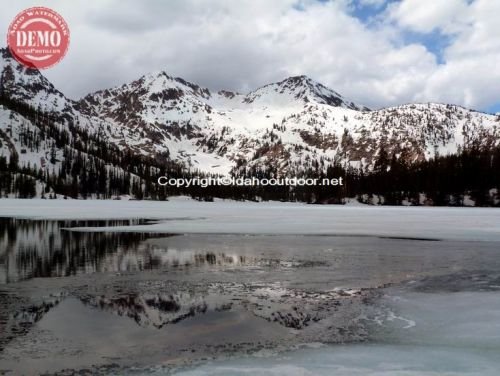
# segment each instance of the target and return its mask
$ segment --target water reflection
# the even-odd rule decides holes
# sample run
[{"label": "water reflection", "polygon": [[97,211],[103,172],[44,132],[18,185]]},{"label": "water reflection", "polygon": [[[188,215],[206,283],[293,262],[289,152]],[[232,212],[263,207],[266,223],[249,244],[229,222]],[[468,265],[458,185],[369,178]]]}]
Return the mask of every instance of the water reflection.
[{"label": "water reflection", "polygon": [[[146,240],[156,238],[165,238],[172,235],[160,234],[125,232],[86,232],[66,231],[72,227],[103,227],[139,225],[147,222],[143,220],[72,221],[31,220],[0,218],[0,283],[9,283],[39,277],[61,277],[87,273],[104,272],[124,272],[148,270],[169,267],[235,266],[255,264],[260,262],[254,258],[220,252],[197,250],[180,250],[160,244],[154,244]],[[272,259],[261,263],[274,264]]]},{"label": "water reflection", "polygon": [[13,308],[16,304],[11,295],[0,292],[0,352],[4,349],[5,345],[13,339],[27,334],[36,323],[43,319],[46,314],[58,305],[65,298],[64,294],[54,295],[44,298],[41,302],[29,304],[21,308]]},{"label": "water reflection", "polygon": [[123,255],[117,260],[112,260],[120,263],[119,269],[132,267],[140,269],[150,267],[147,257],[137,261],[135,265],[131,265],[126,257],[127,253],[137,248],[142,241],[146,239],[146,235],[135,233],[82,233],[66,231],[62,229],[77,226],[107,226],[132,225],[145,223],[141,220],[99,221],[60,221],[38,220],[8,219],[0,219],[0,282],[7,283],[37,277],[58,277],[117,268],[108,262],[107,255],[111,253]]},{"label": "water reflection", "polygon": [[146,220],[77,221],[27,220],[0,218],[0,285],[37,277],[60,277],[92,273],[132,273],[159,269],[176,273],[168,273],[168,279],[177,279],[174,274],[197,277],[215,278],[213,271],[223,272],[228,279],[235,275],[240,282],[250,282],[255,280],[255,272],[259,272],[259,278],[264,281],[286,281],[298,287],[312,288],[323,284],[329,288],[375,286],[390,282],[405,280],[424,273],[431,274],[467,270],[499,270],[498,243],[482,242],[456,242],[448,241],[436,242],[358,237],[294,236],[248,236],[240,235],[228,236],[215,234],[193,235],[176,235],[128,232],[81,232],[64,230],[71,227],[105,227],[147,224]]},{"label": "water reflection", "polygon": [[127,294],[116,297],[92,296],[79,298],[84,304],[104,311],[108,311],[115,314],[132,319],[139,325],[144,327],[151,326],[159,329],[168,324],[175,324],[201,313],[206,313],[209,307],[203,296],[187,293],[175,293],[173,294]]}]

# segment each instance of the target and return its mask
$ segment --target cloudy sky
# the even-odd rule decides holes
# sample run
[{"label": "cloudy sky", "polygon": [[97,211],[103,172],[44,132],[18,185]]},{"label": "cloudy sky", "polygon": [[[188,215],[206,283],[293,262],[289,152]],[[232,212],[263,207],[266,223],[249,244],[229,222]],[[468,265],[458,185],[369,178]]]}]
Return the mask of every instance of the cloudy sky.
[{"label": "cloudy sky", "polygon": [[352,100],[375,108],[403,103],[435,101],[459,104],[480,110],[500,112],[500,0],[207,0],[17,0],[3,3],[0,18],[1,39],[5,40],[7,27],[17,13],[30,6],[47,6],[57,11],[66,19],[71,31],[71,47],[64,61],[43,73],[69,97],[77,98],[89,92],[127,82],[149,72],[162,70],[212,89],[225,89],[246,92],[264,84],[293,75],[304,74],[338,91]]}]

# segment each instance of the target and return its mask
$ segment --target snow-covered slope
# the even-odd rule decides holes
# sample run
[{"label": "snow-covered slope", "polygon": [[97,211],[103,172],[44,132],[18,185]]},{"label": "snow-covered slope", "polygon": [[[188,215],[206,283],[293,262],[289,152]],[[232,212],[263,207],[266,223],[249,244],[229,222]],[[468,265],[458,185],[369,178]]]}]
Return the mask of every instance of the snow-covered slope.
[{"label": "snow-covered slope", "polygon": [[[265,169],[292,175],[309,168],[325,169],[335,161],[357,167],[372,168],[381,150],[411,163],[440,154],[456,153],[458,149],[475,145],[498,144],[500,140],[500,117],[445,104],[412,104],[372,111],[345,98],[336,92],[305,76],[290,77],[282,81],[264,86],[245,95],[228,91],[213,92],[208,89],[161,72],[146,75],[133,82],[87,95],[78,102],[68,99],[36,70],[27,70],[12,59],[6,50],[1,50],[1,90],[11,98],[54,114],[64,125],[72,124],[100,135],[109,142],[138,154],[173,159],[190,169],[224,174]],[[0,124],[11,145],[17,145],[17,141],[5,133],[11,115],[1,108]],[[7,153],[7,141],[2,146],[3,153]]]},{"label": "snow-covered slope", "polygon": [[62,112],[71,111],[72,103],[59,91],[36,69],[30,69],[22,65],[15,61],[7,49],[0,49],[0,90],[14,100],[22,102],[45,111],[55,111]]}]

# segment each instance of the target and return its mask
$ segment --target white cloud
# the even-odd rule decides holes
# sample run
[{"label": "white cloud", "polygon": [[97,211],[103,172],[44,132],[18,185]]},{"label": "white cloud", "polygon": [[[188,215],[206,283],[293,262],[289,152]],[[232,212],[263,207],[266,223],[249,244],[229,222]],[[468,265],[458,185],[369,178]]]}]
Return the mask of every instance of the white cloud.
[{"label": "white cloud", "polygon": [[[457,0],[446,0],[447,7],[439,0],[429,2],[406,0],[389,7],[384,21],[374,27],[368,27],[352,16],[352,0],[333,0],[325,4],[314,0],[239,0],[172,0],[166,1],[104,0],[93,2],[82,0],[39,0],[36,4],[31,0],[20,0],[15,3],[4,4],[0,18],[1,30],[5,30],[16,13],[27,7],[41,4],[55,9],[65,17],[71,29],[72,37],[70,51],[64,61],[45,73],[62,91],[75,98],[92,91],[127,82],[151,71],[161,70],[211,88],[245,91],[290,75],[306,74],[359,102],[374,107],[378,107],[414,101],[443,101],[485,108],[500,98],[500,92],[488,77],[497,77],[500,49],[498,38],[499,32],[495,17],[499,12],[497,1],[477,0],[471,5]],[[438,65],[435,57],[421,44],[394,43],[409,29],[416,31],[440,30],[444,33],[453,33],[453,43],[444,52],[446,64]],[[420,3],[427,3],[434,11],[426,17]],[[380,0],[359,0],[365,3],[378,4]]]},{"label": "white cloud", "polygon": [[467,23],[467,0],[434,0],[430,1],[414,0],[404,0],[391,4],[388,11],[389,17],[396,21],[401,26],[419,32],[427,33],[437,29],[446,32],[452,33],[458,31],[458,26],[462,23]]},{"label": "white cloud", "polygon": [[419,94],[419,99],[434,98],[441,101],[459,103],[469,107],[478,108],[486,107],[500,102],[500,37],[500,24],[497,16],[500,12],[500,2],[488,0],[477,0],[468,7],[468,13],[471,23],[458,34],[451,45],[447,48],[444,55],[446,63],[437,68],[430,77],[424,91]]}]

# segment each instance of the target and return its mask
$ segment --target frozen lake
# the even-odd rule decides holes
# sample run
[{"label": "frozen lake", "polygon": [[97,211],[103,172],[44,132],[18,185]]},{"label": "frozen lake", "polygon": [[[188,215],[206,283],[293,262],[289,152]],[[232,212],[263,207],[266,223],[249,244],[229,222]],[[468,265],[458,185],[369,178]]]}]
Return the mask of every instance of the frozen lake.
[{"label": "frozen lake", "polygon": [[90,374],[281,375],[495,375],[500,366],[497,356],[500,350],[500,210],[491,209],[451,208],[332,207],[277,203],[195,202],[178,198],[170,202],[0,200],[0,303],[0,373],[29,375],[86,372]]},{"label": "frozen lake", "polygon": [[114,228],[114,230],[177,233],[287,234],[348,235],[369,235],[376,236],[471,240],[489,240],[500,241],[500,210],[493,208],[395,207],[315,205],[268,202],[263,203],[224,201],[212,202],[199,202],[183,198],[173,198],[170,202],[140,201],[25,200],[5,199],[0,200],[0,216],[7,217],[58,219],[156,219],[162,222],[151,226]]}]

